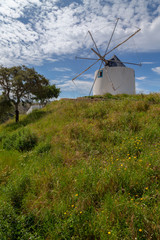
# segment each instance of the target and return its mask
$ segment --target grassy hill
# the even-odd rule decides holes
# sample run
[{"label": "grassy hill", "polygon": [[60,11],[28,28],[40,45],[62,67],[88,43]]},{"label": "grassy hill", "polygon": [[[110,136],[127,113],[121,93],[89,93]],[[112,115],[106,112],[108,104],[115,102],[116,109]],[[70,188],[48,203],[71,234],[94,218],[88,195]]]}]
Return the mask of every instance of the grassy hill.
[{"label": "grassy hill", "polygon": [[0,239],[21,240],[35,239],[58,240],[74,240],[139,239],[160,239],[160,128],[160,94],[130,96],[124,95],[114,97],[108,94],[102,98],[85,98],[74,100],[62,100],[53,102],[42,109],[34,112],[27,116],[21,116],[19,124],[12,121],[0,125]]}]

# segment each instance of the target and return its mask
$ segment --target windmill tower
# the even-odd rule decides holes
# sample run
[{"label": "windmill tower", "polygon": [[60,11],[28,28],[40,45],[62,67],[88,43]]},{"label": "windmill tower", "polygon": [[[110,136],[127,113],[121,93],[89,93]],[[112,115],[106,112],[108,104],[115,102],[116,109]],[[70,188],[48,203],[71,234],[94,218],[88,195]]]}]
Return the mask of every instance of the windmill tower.
[{"label": "windmill tower", "polygon": [[[121,62],[118,58],[118,57],[114,55],[111,59],[107,60],[105,57],[114,50],[126,42],[141,30],[142,29],[139,29],[122,42],[117,45],[112,49],[109,52],[108,50],[114,34],[119,18],[118,18],[116,22],[111,36],[106,49],[104,55],[101,55],[94,39],[90,31],[88,31],[89,34],[94,44],[95,48],[95,49],[91,48],[92,52],[94,52],[98,58],[99,59],[89,58],[85,58],[77,57],[75,58],[81,59],[96,60],[95,62],[82,72],[72,79],[73,82],[76,79],[93,66],[100,61],[100,67],[95,73],[94,81],[89,94],[90,96],[93,89],[93,95],[103,95],[107,93],[110,93],[114,95],[119,94],[125,93],[128,94],[135,94],[135,74],[133,69],[131,68],[126,67],[125,64],[131,64],[141,66],[141,64],[132,63],[126,62]],[[104,65],[103,67],[102,69],[102,65]]]},{"label": "windmill tower", "polygon": [[127,94],[135,94],[135,73],[133,69],[132,68],[128,68],[119,60],[117,56],[113,55],[112,59],[108,60],[108,65],[104,66],[105,67],[95,72],[95,78],[96,80],[93,87],[93,95],[103,95],[106,93],[110,93],[113,95],[126,93]]}]

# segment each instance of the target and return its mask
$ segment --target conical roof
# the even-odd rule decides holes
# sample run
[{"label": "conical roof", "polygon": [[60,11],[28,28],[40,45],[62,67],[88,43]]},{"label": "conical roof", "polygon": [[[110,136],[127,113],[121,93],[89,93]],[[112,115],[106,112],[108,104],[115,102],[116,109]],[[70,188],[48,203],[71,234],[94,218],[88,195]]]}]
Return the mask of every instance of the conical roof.
[{"label": "conical roof", "polygon": [[126,67],[115,54],[111,59],[108,60],[108,66],[111,67]]}]

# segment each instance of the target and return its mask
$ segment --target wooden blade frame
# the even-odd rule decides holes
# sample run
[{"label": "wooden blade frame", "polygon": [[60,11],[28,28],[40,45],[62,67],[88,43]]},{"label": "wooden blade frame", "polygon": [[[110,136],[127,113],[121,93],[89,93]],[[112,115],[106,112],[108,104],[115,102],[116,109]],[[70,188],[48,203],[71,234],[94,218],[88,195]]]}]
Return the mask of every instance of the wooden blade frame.
[{"label": "wooden blade frame", "polygon": [[[73,81],[80,76],[85,72],[88,70],[97,63],[99,63],[97,62],[105,58],[105,56],[112,52],[113,51],[120,46],[126,42],[140,31],[142,29],[138,29],[136,32],[131,35],[125,40],[119,44],[117,45],[112,49],[108,52],[106,53],[102,56],[100,54],[101,57],[95,62],[79,74],[75,77],[71,80]],[[95,83],[95,80],[90,91],[90,94],[92,90]],[[96,81],[97,76],[95,79]],[[101,64],[102,66],[102,63]],[[101,69],[101,66],[100,67]]]},{"label": "wooden blade frame", "polygon": [[112,39],[116,28],[119,20],[119,18],[117,18],[117,20],[115,24],[115,27],[114,28],[111,36],[106,49],[105,54],[107,53]]},{"label": "wooden blade frame", "polygon": [[127,62],[123,62],[114,60],[107,60],[102,56],[98,54],[100,53],[97,53],[92,47],[91,49],[100,59],[101,57],[102,62],[103,60],[107,65],[109,61],[110,62],[122,63],[134,65],[141,66],[142,64],[141,63],[139,64]]},{"label": "wooden blade frame", "polygon": [[[89,94],[89,97],[91,93],[97,78],[99,72],[102,66],[102,65],[104,61],[106,65],[108,63],[106,59],[105,61],[105,58],[101,56],[99,50],[98,52],[97,50],[98,54],[93,50],[95,49],[90,49],[93,51],[98,55],[102,62],[101,63],[99,69],[97,73],[94,81]],[[117,20],[114,28],[110,39],[107,46],[105,53],[106,54],[108,50],[110,43],[114,34],[117,24],[119,20],[119,17]]]},{"label": "wooden blade frame", "polygon": [[97,46],[95,41],[90,31],[88,31],[89,34],[95,46],[98,53],[100,54],[100,53]]}]

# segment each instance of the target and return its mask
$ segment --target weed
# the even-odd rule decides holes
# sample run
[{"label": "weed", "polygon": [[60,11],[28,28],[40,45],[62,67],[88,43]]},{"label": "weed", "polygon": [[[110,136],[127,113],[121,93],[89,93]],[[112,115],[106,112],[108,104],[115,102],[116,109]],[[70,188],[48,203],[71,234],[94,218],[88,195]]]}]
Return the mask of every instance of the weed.
[{"label": "weed", "polygon": [[37,138],[35,134],[30,132],[30,130],[25,128],[23,128],[18,131],[10,134],[7,134],[3,140],[2,141],[3,148],[8,150],[13,149],[20,151],[29,151],[35,146],[37,142]]}]

